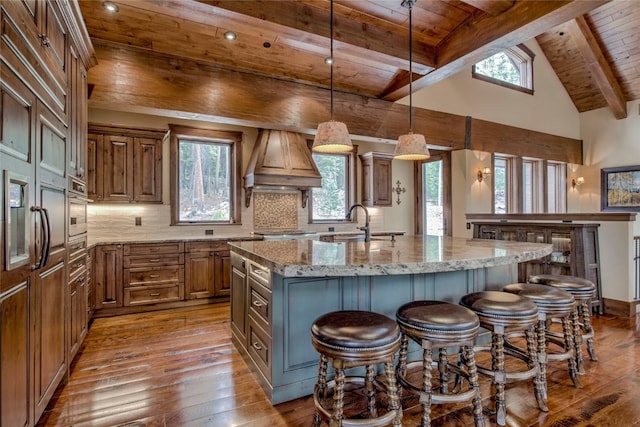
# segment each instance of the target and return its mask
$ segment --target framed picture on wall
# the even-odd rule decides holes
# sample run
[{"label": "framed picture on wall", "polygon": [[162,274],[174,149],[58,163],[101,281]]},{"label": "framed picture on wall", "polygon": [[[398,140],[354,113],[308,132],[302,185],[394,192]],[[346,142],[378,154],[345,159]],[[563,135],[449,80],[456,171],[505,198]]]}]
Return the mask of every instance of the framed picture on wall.
[{"label": "framed picture on wall", "polygon": [[640,164],[633,166],[606,168],[601,169],[601,211],[623,211],[640,212]]}]

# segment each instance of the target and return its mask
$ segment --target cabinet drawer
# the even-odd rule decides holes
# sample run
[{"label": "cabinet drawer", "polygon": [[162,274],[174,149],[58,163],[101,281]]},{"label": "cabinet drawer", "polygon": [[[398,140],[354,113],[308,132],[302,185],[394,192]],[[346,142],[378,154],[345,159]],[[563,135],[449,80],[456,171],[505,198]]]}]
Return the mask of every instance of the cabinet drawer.
[{"label": "cabinet drawer", "polygon": [[270,323],[270,306],[271,296],[269,291],[251,279],[249,280],[250,296],[249,294],[250,302],[249,311],[259,322],[260,320],[264,329],[267,330]]},{"label": "cabinet drawer", "polygon": [[271,274],[269,269],[265,267],[259,265],[252,262],[249,262],[249,276],[251,277],[266,287],[270,289],[271,287]]},{"label": "cabinet drawer", "polygon": [[177,265],[184,265],[184,253],[174,253],[172,254],[159,254],[137,255],[133,255],[125,256],[123,260],[124,266],[125,268],[140,267],[166,266]]},{"label": "cabinet drawer", "polygon": [[206,251],[212,251],[227,250],[229,249],[228,245],[226,241],[212,241],[208,242],[185,242],[185,252]]},{"label": "cabinet drawer", "polygon": [[124,287],[130,287],[166,284],[175,284],[184,282],[184,268],[181,266],[175,266],[171,267],[145,268],[132,268],[124,270]]},{"label": "cabinet drawer", "polygon": [[141,244],[133,244],[125,245],[124,250],[124,256],[135,255],[169,254],[184,253],[184,242],[173,242],[171,243],[163,243]]},{"label": "cabinet drawer", "polygon": [[130,287],[124,289],[124,306],[131,306],[161,303],[166,302],[179,301],[183,299],[184,292],[183,283],[178,284],[153,286]]},{"label": "cabinet drawer", "polygon": [[247,265],[246,259],[232,252],[231,253],[231,265],[236,269],[246,273],[246,263]]},{"label": "cabinet drawer", "polygon": [[68,242],[68,249],[70,258],[74,258],[79,255],[85,254],[87,250],[87,238],[82,238],[80,239],[76,239]]},{"label": "cabinet drawer", "polygon": [[81,255],[69,260],[68,269],[68,277],[72,277],[78,274],[78,272],[86,268],[87,262],[87,257],[86,253],[81,254]]},{"label": "cabinet drawer", "polygon": [[272,378],[271,371],[271,361],[272,357],[271,350],[271,338],[261,329],[259,325],[250,318],[249,322],[248,341],[248,353],[262,373],[270,382]]}]

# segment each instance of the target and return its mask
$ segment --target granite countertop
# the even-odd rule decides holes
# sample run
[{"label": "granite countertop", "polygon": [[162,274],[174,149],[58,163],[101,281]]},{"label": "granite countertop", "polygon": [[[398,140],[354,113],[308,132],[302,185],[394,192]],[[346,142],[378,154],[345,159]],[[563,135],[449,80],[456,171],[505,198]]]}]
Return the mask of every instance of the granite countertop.
[{"label": "granite countertop", "polygon": [[260,264],[285,277],[361,276],[443,272],[490,267],[517,263],[540,258],[551,253],[552,245],[546,244],[494,240],[420,236],[398,236],[395,240],[353,241],[332,243],[315,240],[248,241],[229,242],[231,250]]}]

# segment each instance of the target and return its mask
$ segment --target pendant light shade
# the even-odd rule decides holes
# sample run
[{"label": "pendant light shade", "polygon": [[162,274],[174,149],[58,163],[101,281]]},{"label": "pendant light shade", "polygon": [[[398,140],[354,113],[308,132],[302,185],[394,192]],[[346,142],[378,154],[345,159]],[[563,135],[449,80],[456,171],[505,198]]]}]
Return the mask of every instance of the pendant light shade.
[{"label": "pendant light shade", "polygon": [[394,159],[405,160],[423,160],[428,159],[430,155],[424,135],[413,133],[412,118],[412,31],[412,7],[416,0],[404,0],[401,6],[409,8],[409,91],[409,133],[400,136],[396,144],[394,155]]},{"label": "pendant light shade", "polygon": [[331,0],[330,8],[331,34],[330,58],[325,59],[325,63],[330,65],[331,104],[330,105],[331,117],[329,122],[319,123],[312,147],[312,151],[323,153],[336,153],[352,151],[353,147],[346,124],[342,122],[334,121],[333,118],[333,65],[335,61],[333,53],[333,0]]},{"label": "pendant light shade", "polygon": [[331,121],[320,123],[318,126],[315,138],[313,144],[313,151],[323,153],[333,153],[351,151],[353,148],[349,135],[347,127],[345,123],[331,120]]}]

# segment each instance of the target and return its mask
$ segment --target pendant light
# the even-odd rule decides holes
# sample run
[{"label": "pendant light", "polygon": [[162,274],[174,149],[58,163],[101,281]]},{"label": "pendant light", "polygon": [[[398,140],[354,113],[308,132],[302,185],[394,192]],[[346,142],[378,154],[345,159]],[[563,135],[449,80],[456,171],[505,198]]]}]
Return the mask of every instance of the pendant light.
[{"label": "pendant light", "polygon": [[330,114],[330,121],[319,123],[312,147],[312,151],[323,153],[335,153],[351,151],[353,147],[346,124],[343,122],[333,121],[333,65],[335,61],[333,54],[333,0],[331,0],[330,7],[330,38],[331,42],[330,51],[330,56],[325,59],[325,63],[331,66],[330,74],[331,95]]},{"label": "pendant light", "polygon": [[394,158],[402,160],[423,160],[429,158],[430,154],[426,142],[425,137],[421,134],[413,134],[412,105],[412,7],[416,0],[403,0],[402,6],[409,9],[409,91],[409,133],[400,136],[397,142],[394,153]]}]

